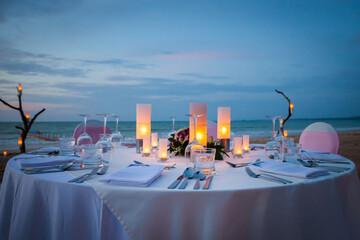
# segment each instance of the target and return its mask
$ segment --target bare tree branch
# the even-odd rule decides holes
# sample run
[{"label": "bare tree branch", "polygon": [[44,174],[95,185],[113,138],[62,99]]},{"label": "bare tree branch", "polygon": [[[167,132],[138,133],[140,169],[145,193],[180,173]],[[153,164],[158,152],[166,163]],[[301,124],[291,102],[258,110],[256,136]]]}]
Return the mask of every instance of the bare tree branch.
[{"label": "bare tree branch", "polygon": [[22,130],[24,132],[25,131],[24,128],[23,128],[19,126],[15,126],[15,128]]},{"label": "bare tree branch", "polygon": [[288,119],[292,116],[291,108],[290,106],[291,102],[289,98],[282,92],[275,89],[275,93],[276,92],[284,96],[284,98],[288,101],[289,105],[288,111],[288,115],[283,122],[283,126],[285,124]]},{"label": "bare tree branch", "polygon": [[18,110],[20,109],[11,105],[5,101],[1,99],[0,100],[1,102],[7,106],[13,109]]}]

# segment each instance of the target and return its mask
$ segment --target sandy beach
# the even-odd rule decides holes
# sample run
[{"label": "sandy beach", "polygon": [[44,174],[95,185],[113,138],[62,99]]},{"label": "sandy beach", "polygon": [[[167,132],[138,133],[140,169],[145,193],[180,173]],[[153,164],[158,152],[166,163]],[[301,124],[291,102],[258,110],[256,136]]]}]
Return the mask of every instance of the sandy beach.
[{"label": "sandy beach", "polygon": [[[358,176],[360,176],[360,131],[356,132],[345,132],[339,133],[340,139],[340,152],[339,154],[351,160],[356,164]],[[5,160],[3,156],[1,156],[2,158],[1,164],[0,179],[2,183],[2,181],[3,175],[7,161],[8,160],[14,156],[19,154],[19,150],[13,149],[9,150]],[[269,139],[267,138],[254,138],[249,140],[252,143],[264,143]],[[290,136],[294,138],[295,138],[295,142],[299,142],[299,135],[295,135],[297,136]],[[28,148],[27,150],[30,151],[35,149]]]}]

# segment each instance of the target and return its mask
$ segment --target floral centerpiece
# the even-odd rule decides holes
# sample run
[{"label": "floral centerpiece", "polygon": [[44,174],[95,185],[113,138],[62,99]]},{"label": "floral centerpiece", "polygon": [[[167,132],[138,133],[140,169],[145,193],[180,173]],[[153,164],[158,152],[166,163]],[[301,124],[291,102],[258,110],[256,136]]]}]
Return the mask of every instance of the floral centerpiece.
[{"label": "floral centerpiece", "polygon": [[[176,133],[171,135],[172,136],[168,139],[170,142],[168,148],[168,149],[170,153],[175,152],[175,156],[181,155],[184,156],[185,154],[185,150],[187,146],[189,143],[189,128],[180,128]],[[223,150],[224,146],[218,144],[218,142],[214,141],[209,141],[211,142],[207,142],[207,148],[212,148],[216,149],[215,158],[217,160],[223,160],[223,158],[222,154],[224,154],[229,157],[229,155]]]}]

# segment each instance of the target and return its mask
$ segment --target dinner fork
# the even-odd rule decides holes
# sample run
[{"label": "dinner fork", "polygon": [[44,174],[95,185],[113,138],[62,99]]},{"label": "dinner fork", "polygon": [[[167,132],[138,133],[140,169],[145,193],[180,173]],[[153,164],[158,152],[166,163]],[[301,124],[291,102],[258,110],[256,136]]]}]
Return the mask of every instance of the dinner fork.
[{"label": "dinner fork", "polygon": [[84,174],[78,177],[72,179],[67,182],[75,182],[83,178],[88,176],[89,175],[94,172],[96,173],[99,169],[99,167],[97,167],[93,169],[92,172]]}]

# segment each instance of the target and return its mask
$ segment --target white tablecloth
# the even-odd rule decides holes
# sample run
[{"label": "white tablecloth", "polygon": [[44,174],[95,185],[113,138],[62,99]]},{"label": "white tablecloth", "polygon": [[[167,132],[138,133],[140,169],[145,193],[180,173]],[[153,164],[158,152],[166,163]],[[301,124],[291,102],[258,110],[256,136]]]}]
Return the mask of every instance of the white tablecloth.
[{"label": "white tablecloth", "polygon": [[[26,175],[20,172],[16,163],[12,160],[8,163],[0,195],[0,239],[26,239],[28,235],[36,239],[202,239],[360,239],[360,185],[354,164],[348,165],[352,170],[339,174],[333,174],[315,179],[302,179],[285,177],[295,183],[288,185],[284,185],[248,177],[243,168],[231,168],[223,162],[216,162],[217,172],[209,190],[193,190],[194,179],[190,181],[187,190],[169,190],[165,188],[181,174],[185,166],[179,159],[175,159],[177,169],[164,171],[163,175],[148,188],[111,186],[98,182],[100,175],[83,184],[66,183],[72,177],[68,172],[36,175]],[[116,171],[134,160],[139,160],[145,163],[156,163],[155,159],[143,158],[135,154],[135,150],[123,148],[115,153],[109,173]],[[263,151],[259,150],[252,153],[240,161],[254,160],[263,156]]]}]

